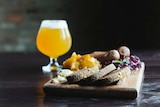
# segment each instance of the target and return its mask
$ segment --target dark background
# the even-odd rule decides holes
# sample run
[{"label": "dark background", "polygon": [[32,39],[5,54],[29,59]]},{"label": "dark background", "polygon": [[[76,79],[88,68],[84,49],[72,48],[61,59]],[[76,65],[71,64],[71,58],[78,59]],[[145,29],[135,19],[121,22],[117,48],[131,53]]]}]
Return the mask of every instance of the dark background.
[{"label": "dark background", "polygon": [[84,51],[107,50],[117,48],[121,45],[125,45],[132,49],[139,50],[144,50],[149,49],[154,50],[160,48],[159,40],[160,36],[160,0],[144,0],[146,1],[136,0],[132,1],[128,0],[1,0],[0,3],[0,52],[7,51],[7,52],[20,51],[38,51],[35,44],[35,41],[40,24],[43,19],[63,19],[67,20],[71,34],[73,39],[73,43],[71,51]]},{"label": "dark background", "polygon": [[136,49],[140,50],[145,49],[159,49],[160,45],[159,43],[160,27],[160,2],[156,1],[142,1],[114,0],[110,1],[104,0],[92,0],[80,1],[81,0],[74,2],[68,6],[67,10],[68,14],[67,18],[69,22],[72,35],[73,35],[73,49],[75,50],[79,49],[88,50],[104,50],[118,47],[121,45],[126,45],[132,49]]}]

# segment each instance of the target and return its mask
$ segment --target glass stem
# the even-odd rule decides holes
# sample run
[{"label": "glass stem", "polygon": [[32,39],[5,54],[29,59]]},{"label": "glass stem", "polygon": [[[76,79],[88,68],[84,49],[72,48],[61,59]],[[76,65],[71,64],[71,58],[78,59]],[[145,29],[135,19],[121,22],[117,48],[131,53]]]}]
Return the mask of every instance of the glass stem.
[{"label": "glass stem", "polygon": [[56,71],[57,72],[61,70],[62,68],[61,64],[60,66],[57,60],[57,58],[53,59],[54,58],[50,58],[50,61],[48,65],[46,66],[42,66],[42,69],[44,73],[49,73],[53,71]]},{"label": "glass stem", "polygon": [[50,58],[50,63],[49,63],[52,70],[57,70],[57,71],[61,69],[62,68],[61,65],[59,65],[57,58],[53,59],[54,58]]}]

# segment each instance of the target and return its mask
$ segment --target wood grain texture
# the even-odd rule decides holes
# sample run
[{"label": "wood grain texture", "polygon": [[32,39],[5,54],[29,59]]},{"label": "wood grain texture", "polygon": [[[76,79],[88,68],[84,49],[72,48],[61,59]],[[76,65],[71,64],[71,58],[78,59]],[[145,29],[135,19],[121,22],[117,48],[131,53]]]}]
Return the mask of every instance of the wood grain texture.
[{"label": "wood grain texture", "polygon": [[49,81],[46,83],[45,83],[43,88],[45,93],[49,95],[69,96],[74,96],[79,97],[77,96],[84,97],[94,97],[111,98],[125,98],[134,99],[138,97],[141,87],[141,86],[143,79],[144,72],[145,68],[145,64],[146,63],[142,62],[142,66],[139,70],[132,72],[132,74],[128,77],[125,78],[125,80],[121,81],[122,82],[116,85],[108,86],[96,87],[98,86],[81,86],[77,84],[54,84]]}]

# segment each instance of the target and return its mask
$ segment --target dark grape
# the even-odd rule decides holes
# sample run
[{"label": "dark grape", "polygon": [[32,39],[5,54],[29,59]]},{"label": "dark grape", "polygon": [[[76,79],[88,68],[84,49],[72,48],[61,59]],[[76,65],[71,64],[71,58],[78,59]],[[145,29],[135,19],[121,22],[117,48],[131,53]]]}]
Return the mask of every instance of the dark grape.
[{"label": "dark grape", "polygon": [[141,62],[139,57],[135,55],[132,55],[127,57],[125,56],[121,56],[119,60],[119,63],[116,63],[118,62],[114,60],[110,61],[107,61],[102,64],[103,66],[103,67],[111,63],[113,63],[117,68],[118,69],[122,68],[123,67],[128,66],[132,72],[133,71],[136,70],[141,67]]}]

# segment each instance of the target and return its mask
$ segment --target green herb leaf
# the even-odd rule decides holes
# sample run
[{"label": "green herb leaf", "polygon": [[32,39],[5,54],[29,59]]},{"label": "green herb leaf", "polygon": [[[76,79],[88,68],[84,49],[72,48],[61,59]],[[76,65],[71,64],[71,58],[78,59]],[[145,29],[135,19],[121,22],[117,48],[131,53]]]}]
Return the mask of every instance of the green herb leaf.
[{"label": "green herb leaf", "polygon": [[122,64],[124,62],[121,60],[114,60],[111,62],[116,63]]},{"label": "green herb leaf", "polygon": [[126,63],[130,60],[128,59],[122,59],[124,60],[121,59],[119,60],[113,60],[112,63],[116,63],[121,64]]}]

